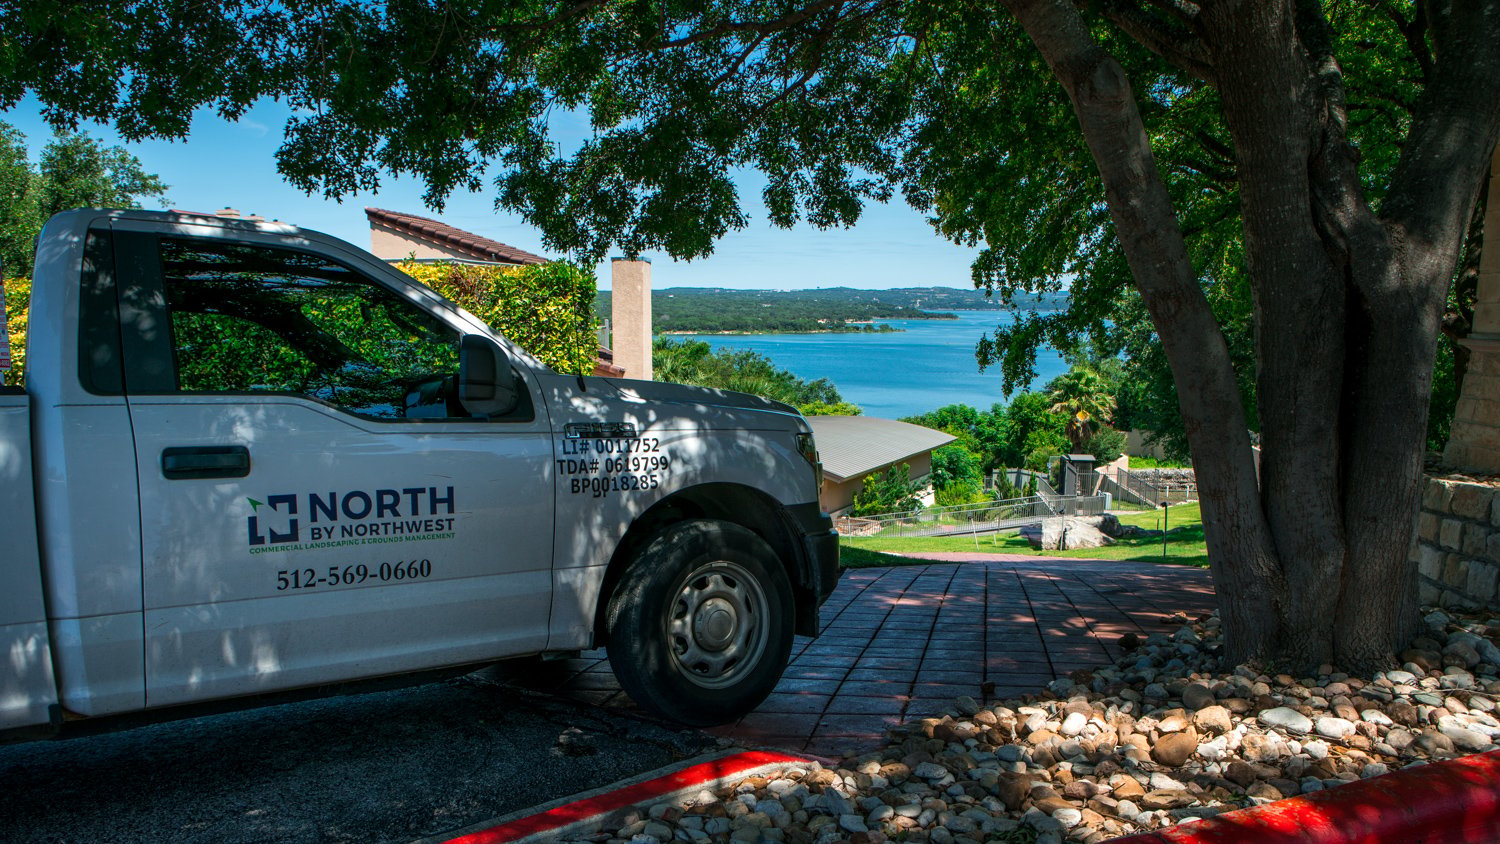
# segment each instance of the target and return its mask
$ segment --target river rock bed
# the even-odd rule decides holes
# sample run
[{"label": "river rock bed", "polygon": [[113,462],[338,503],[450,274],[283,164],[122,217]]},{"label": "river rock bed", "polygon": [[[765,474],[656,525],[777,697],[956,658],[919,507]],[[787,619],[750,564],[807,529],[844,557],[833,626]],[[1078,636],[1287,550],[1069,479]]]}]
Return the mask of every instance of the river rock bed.
[{"label": "river rock bed", "polygon": [[668,841],[815,844],[877,844],[887,841],[975,844],[987,842],[1097,842],[1374,777],[1403,767],[1495,749],[1500,736],[1500,651],[1494,644],[1500,624],[1433,611],[1425,617],[1429,629],[1400,655],[1404,666],[1361,679],[1325,667],[1315,678],[1262,674],[1243,666],[1220,672],[1218,618],[1186,619],[1174,634],[1121,640],[1129,652],[1115,664],[1054,681],[1038,694],[986,704],[962,696],[945,715],[913,721],[888,731],[886,743],[827,766],[810,761],[627,815],[611,828],[573,841],[656,844]]}]

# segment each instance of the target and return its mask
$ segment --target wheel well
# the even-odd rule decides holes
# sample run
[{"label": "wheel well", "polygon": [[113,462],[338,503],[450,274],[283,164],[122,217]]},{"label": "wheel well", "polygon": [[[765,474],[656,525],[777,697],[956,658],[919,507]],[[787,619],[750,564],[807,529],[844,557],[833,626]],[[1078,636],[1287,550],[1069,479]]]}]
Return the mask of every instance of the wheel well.
[{"label": "wheel well", "polygon": [[596,646],[607,644],[607,623],[608,605],[627,567],[659,531],[672,524],[690,519],[712,519],[733,523],[750,530],[767,542],[785,569],[798,610],[808,601],[817,602],[806,589],[806,579],[801,571],[803,553],[799,537],[784,515],[780,504],[758,490],[734,484],[706,484],[675,493],[654,505],[634,521],[612,555],[601,590],[594,621],[594,642]]}]

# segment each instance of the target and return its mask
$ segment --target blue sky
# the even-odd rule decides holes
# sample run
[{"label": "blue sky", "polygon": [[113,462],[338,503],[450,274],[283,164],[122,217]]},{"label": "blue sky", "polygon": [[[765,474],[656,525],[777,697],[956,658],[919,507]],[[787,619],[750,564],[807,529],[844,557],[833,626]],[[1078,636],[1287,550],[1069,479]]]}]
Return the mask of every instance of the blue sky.
[{"label": "blue sky", "polygon": [[[494,210],[492,193],[454,194],[440,215],[422,205],[422,187],[416,180],[385,178],[379,192],[346,198],[342,203],[306,195],[286,183],[276,171],[275,160],[288,110],[278,103],[264,102],[232,124],[207,111],[200,114],[187,141],[125,144],[107,127],[83,126],[85,132],[110,144],[124,146],[170,186],[167,196],[171,208],[211,212],[226,207],[326,232],[368,249],[368,228],[363,208],[373,206],[438,218],[450,224],[549,257],[561,257],[544,247],[537,232],[516,216]],[[690,262],[675,261],[663,254],[651,254],[654,287],[802,288],[840,286],[875,288],[934,285],[971,288],[969,267],[976,250],[956,246],[936,235],[921,215],[902,202],[869,206],[856,228],[821,231],[805,224],[786,231],[768,223],[759,200],[759,190],[748,178],[742,186],[749,226],[724,238],[710,257]],[[33,161],[52,136],[34,100],[28,98],[0,118],[25,133]],[[554,130],[565,145],[586,131],[581,121],[566,117]],[[600,284],[608,286],[607,268],[600,265]]]}]

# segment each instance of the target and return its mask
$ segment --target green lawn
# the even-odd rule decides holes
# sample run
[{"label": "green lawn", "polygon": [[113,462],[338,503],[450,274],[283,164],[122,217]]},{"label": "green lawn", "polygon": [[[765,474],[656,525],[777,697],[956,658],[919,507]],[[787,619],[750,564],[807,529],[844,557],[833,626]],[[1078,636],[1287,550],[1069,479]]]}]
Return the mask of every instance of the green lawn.
[{"label": "green lawn", "polygon": [[[1057,552],[1035,550],[1015,532],[975,536],[964,535],[943,537],[846,537],[841,541],[843,565],[849,568],[911,564],[911,560],[892,554],[920,554],[926,552],[952,552],[973,551],[1116,560],[1159,562],[1181,565],[1207,566],[1207,555],[1198,503],[1173,506],[1167,516],[1169,530],[1164,557],[1162,538],[1120,540],[1113,546]],[[1161,529],[1163,516],[1160,510],[1120,516],[1121,522],[1148,529]]]},{"label": "green lawn", "polygon": [[845,569],[854,568],[901,566],[919,564],[923,561],[870,550],[850,544],[850,540],[844,538],[841,542],[840,553],[840,566]]}]

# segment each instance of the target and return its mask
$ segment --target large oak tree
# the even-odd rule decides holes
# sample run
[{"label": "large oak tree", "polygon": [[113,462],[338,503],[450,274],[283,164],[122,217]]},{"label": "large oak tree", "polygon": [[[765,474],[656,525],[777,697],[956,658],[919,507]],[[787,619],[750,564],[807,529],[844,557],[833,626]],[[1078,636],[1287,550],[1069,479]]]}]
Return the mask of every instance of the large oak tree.
[{"label": "large oak tree", "polygon": [[[0,0],[0,106],[33,92],[56,121],[109,120],[127,137],[185,134],[196,106],[233,118],[259,97],[278,96],[294,107],[278,163],[293,184],[337,197],[376,186],[383,173],[411,173],[426,181],[431,204],[493,178],[500,206],[525,214],[557,249],[592,258],[612,247],[696,258],[747,218],[735,178],[758,170],[767,217],[776,224],[847,225],[867,202],[901,193],[955,240],[984,244],[975,279],[1016,296],[1078,274],[1069,319],[1024,323],[981,352],[1006,359],[1009,376],[1025,373],[1025,347],[1103,322],[1127,274],[1169,361],[1195,463],[1230,657],[1363,666],[1386,660],[1415,624],[1415,570],[1408,564],[1436,339],[1445,298],[1500,122],[1500,0],[1439,2],[1274,0],[999,0],[990,3],[896,0],[265,0]],[[1238,371],[1214,309],[1237,278],[1253,304],[1255,372]],[[564,149],[548,131],[554,118],[587,119],[590,137]],[[1245,420],[1257,418],[1264,452],[1258,477]],[[1256,414],[1241,405],[1253,378]]]}]

